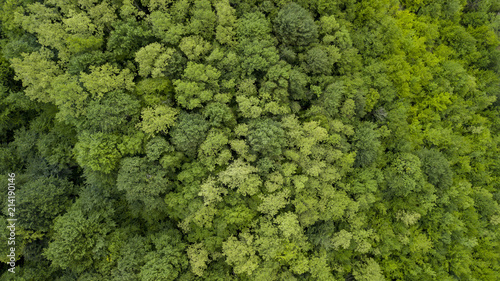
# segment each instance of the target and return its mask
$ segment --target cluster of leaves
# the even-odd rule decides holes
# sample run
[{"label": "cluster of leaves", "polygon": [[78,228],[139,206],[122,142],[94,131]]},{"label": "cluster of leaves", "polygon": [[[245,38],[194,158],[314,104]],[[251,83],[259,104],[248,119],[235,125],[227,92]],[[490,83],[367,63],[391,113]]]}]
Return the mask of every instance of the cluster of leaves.
[{"label": "cluster of leaves", "polygon": [[[16,172],[18,222],[16,242],[17,272],[1,274],[1,280],[391,280],[498,280],[500,259],[500,2],[496,0],[459,1],[331,0],[294,1],[186,0],[58,1],[7,0],[0,3],[1,36],[0,41],[0,182],[7,183],[7,173]],[[1,222],[6,225],[6,192],[0,193]],[[8,268],[6,255],[1,254],[2,272]],[[7,252],[7,243],[0,244],[1,253]],[[1,235],[6,238],[8,229],[2,228]]]}]

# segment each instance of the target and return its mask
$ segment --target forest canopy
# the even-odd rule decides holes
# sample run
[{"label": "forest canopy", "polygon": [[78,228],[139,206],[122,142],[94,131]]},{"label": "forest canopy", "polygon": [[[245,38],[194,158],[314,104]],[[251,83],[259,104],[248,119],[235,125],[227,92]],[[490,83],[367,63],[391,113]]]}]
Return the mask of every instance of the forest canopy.
[{"label": "forest canopy", "polygon": [[500,270],[500,0],[405,1],[389,0],[298,0],[294,1],[228,0],[0,0],[0,178],[1,236],[9,238],[7,184],[11,173],[15,173],[16,237],[16,273],[8,272],[10,245],[1,238],[1,280],[261,280],[389,281],[444,280],[496,281]]}]

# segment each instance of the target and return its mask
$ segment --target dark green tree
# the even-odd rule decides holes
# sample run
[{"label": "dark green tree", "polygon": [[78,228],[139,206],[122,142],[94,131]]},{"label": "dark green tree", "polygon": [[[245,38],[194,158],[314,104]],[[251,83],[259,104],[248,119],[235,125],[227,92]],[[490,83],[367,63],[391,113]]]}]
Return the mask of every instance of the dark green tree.
[{"label": "dark green tree", "polygon": [[318,28],[310,13],[299,5],[292,2],[282,8],[279,12],[274,23],[274,28],[277,35],[281,42],[287,45],[291,45],[304,46],[314,42],[318,36]]}]

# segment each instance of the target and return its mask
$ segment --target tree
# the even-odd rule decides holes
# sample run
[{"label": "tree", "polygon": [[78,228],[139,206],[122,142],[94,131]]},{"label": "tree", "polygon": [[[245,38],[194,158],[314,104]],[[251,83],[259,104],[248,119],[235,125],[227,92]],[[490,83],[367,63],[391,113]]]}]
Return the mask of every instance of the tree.
[{"label": "tree", "polygon": [[176,118],[177,113],[178,115],[178,110],[164,105],[159,105],[152,108],[150,107],[142,109],[142,115],[141,113],[142,121],[136,125],[148,135],[153,136],[158,133],[168,133],[168,129],[175,124]]},{"label": "tree", "polygon": [[260,155],[264,157],[277,157],[281,155],[282,149],[284,145],[284,132],[279,123],[268,119],[262,119],[252,122],[249,126],[249,132],[247,137],[248,141],[251,151]]},{"label": "tree", "polygon": [[57,64],[52,61],[53,54],[46,48],[43,48],[39,51],[28,54],[23,54],[23,59],[14,58],[12,62],[12,66],[16,73],[16,79],[22,80],[24,88],[26,86],[26,95],[32,99],[44,102],[52,102],[54,99],[49,92],[51,88],[51,81],[57,76],[62,73]]},{"label": "tree", "polygon": [[151,243],[149,243],[147,238],[140,236],[130,236],[116,244],[109,248],[114,250],[107,259],[108,262],[116,263],[116,267],[111,270],[111,275],[114,280],[137,279],[141,269],[145,262],[145,257],[152,249]]},{"label": "tree", "polygon": [[80,79],[83,85],[90,94],[92,94],[92,97],[98,99],[102,98],[104,94],[116,90],[122,90],[133,91],[135,84],[133,81],[134,77],[129,69],[123,69],[121,70],[117,67],[110,64],[106,64],[101,66],[97,67],[90,66],[90,74],[81,73]]},{"label": "tree", "polygon": [[266,195],[261,195],[259,196],[262,202],[259,206],[258,209],[261,213],[267,214],[271,216],[276,216],[274,215],[278,214],[279,210],[285,208],[288,204],[289,193],[287,189],[285,191],[273,193],[269,195],[265,196]]},{"label": "tree", "polygon": [[86,113],[86,107],[89,95],[79,84],[80,84],[76,76],[64,74],[53,79],[52,87],[49,91],[53,99],[54,104],[58,106],[60,110],[57,114],[57,118],[61,121],[75,124],[75,119]]},{"label": "tree", "polygon": [[117,148],[117,145],[120,139],[115,135],[107,134],[99,132],[95,133],[91,133],[84,131],[80,137],[79,135],[78,141],[75,145],[74,150],[76,161],[83,167],[96,171],[100,171],[105,173],[109,173],[115,169],[121,157],[121,155]]},{"label": "tree", "polygon": [[146,263],[142,266],[138,277],[142,280],[146,280],[150,281],[157,280],[164,280],[173,281],[188,267],[188,261],[185,252],[186,245],[182,242],[180,234],[177,230],[168,228],[154,234],[150,239],[152,240],[154,246],[154,250],[147,253],[145,257]]},{"label": "tree", "polygon": [[218,20],[218,24],[216,28],[216,39],[222,44],[233,45],[234,43],[235,29],[237,25],[237,18],[235,14],[235,9],[230,6],[229,1],[222,1],[215,4],[215,8],[216,8]]},{"label": "tree", "polygon": [[164,207],[163,196],[160,196],[167,192],[169,183],[166,171],[159,165],[152,166],[145,158],[133,157],[129,157],[121,159],[120,167],[117,178],[116,186],[118,190],[124,191],[127,199],[131,205],[138,201],[143,203],[143,207],[148,214],[152,216],[151,211],[161,212]]},{"label": "tree", "polygon": [[148,43],[149,39],[152,34],[151,30],[142,22],[137,22],[134,17],[128,17],[128,20],[116,21],[112,21],[113,29],[107,41],[106,48],[112,55],[118,61],[131,58],[135,52]]},{"label": "tree", "polygon": [[189,246],[187,250],[187,254],[190,260],[191,267],[193,272],[194,273],[199,276],[203,276],[203,274],[207,267],[206,263],[209,261],[207,249],[204,249],[203,244],[199,243],[197,244],[193,244]]},{"label": "tree", "polygon": [[232,108],[225,104],[220,102],[213,102],[204,107],[203,111],[203,115],[209,122],[211,126],[218,127],[235,127],[236,121]]},{"label": "tree", "polygon": [[243,195],[249,195],[251,196],[256,194],[259,192],[259,188],[262,183],[260,177],[256,174],[257,170],[256,168],[241,160],[238,159],[229,165],[225,171],[219,173],[219,178],[220,182],[232,189],[237,189],[238,192]]},{"label": "tree", "polygon": [[383,276],[379,265],[376,261],[372,259],[368,259],[365,263],[359,263],[358,268],[354,271],[353,276],[358,280],[368,281],[369,280],[380,281],[385,280],[384,276]]},{"label": "tree", "polygon": [[197,151],[197,147],[205,140],[208,129],[209,128],[208,123],[201,115],[197,114],[193,114],[181,113],[179,117],[178,122],[173,128],[170,134],[171,136],[171,141],[178,151],[185,153],[190,157],[194,157]]},{"label": "tree", "polygon": [[200,61],[202,57],[206,55],[207,53],[211,51],[212,47],[210,43],[206,41],[200,36],[191,36],[189,37],[185,37],[180,41],[179,47],[183,53],[187,56],[189,60],[194,61]]},{"label": "tree", "polygon": [[94,100],[89,103],[86,109],[86,118],[80,121],[80,128],[89,131],[111,133],[121,130],[125,131],[124,128],[138,119],[140,104],[136,98],[119,90],[105,94],[107,95],[103,98],[98,100]]},{"label": "tree", "polygon": [[242,234],[240,240],[232,236],[223,244],[223,252],[226,257],[227,263],[233,266],[234,271],[236,274],[240,274],[245,273],[250,276],[260,263],[260,259],[255,255],[255,251],[251,245],[252,245],[253,236],[249,234]]},{"label": "tree", "polygon": [[152,106],[160,104],[172,105],[173,101],[174,91],[173,86],[170,80],[166,78],[162,77],[156,78],[149,78],[141,80],[137,84],[134,93],[142,98],[142,104],[146,106]]},{"label": "tree", "polygon": [[146,152],[146,156],[149,161],[151,162],[156,161],[163,155],[168,152],[172,152],[173,148],[164,138],[160,136],[156,136],[148,141],[145,148]]},{"label": "tree", "polygon": [[[104,259],[107,254],[106,245],[106,237],[115,229],[116,224],[113,218],[115,209],[111,200],[92,196],[92,192],[96,192],[96,188],[88,187],[82,195],[71,207],[68,212],[56,219],[54,225],[54,234],[53,239],[43,253],[44,256],[51,260],[53,265],[65,269],[69,269],[80,274],[91,267],[100,260]],[[90,204],[84,201],[95,199],[102,201],[96,204]]]},{"label": "tree", "polygon": [[228,142],[228,138],[226,134],[222,131],[211,130],[208,134],[206,140],[200,145],[198,157],[202,163],[206,166],[209,171],[213,171],[219,166],[225,166],[233,156],[227,146]]},{"label": "tree", "polygon": [[306,56],[304,63],[304,69],[313,74],[329,75],[331,72],[333,61],[329,58],[327,53],[323,49],[318,47],[315,47],[308,50]]},{"label": "tree", "polygon": [[174,82],[176,93],[176,101],[183,107],[190,110],[202,106],[202,104],[212,100],[214,94],[219,88],[218,80],[221,74],[217,69],[209,65],[198,64],[193,62],[189,62],[184,72],[182,79],[178,80],[174,80]]},{"label": "tree", "polygon": [[435,186],[439,189],[446,189],[451,186],[453,181],[452,177],[453,175],[449,165],[449,163],[442,153],[435,150],[423,149],[417,153],[421,161],[422,165],[422,171],[426,176],[427,181]]},{"label": "tree", "polygon": [[172,62],[175,49],[171,48],[166,48],[162,45],[155,42],[144,47],[138,50],[136,53],[135,61],[139,64],[139,75],[143,77],[147,77],[150,75],[154,78],[165,76],[163,72]]},{"label": "tree", "polygon": [[[151,25],[154,36],[159,39],[165,43],[172,45],[177,45],[186,31],[184,30],[186,29],[184,25],[180,23],[176,23],[171,14],[166,11],[154,11],[148,16],[148,21]],[[179,6],[188,1],[181,1],[177,2]]]},{"label": "tree", "polygon": [[391,166],[391,168],[388,172],[387,179],[388,177],[388,191],[396,196],[408,196],[412,192],[418,192],[422,188],[423,182],[422,183],[423,177],[421,170],[421,164],[420,159],[416,156],[412,154],[400,154],[395,160]]},{"label": "tree", "polygon": [[187,27],[190,32],[196,35],[200,35],[207,40],[211,40],[214,36],[217,17],[212,8],[210,1],[204,0],[196,1],[190,10],[191,14],[190,21],[189,25]]},{"label": "tree", "polygon": [[48,232],[55,218],[60,215],[69,208],[72,204],[71,198],[75,191],[73,184],[64,179],[58,179],[54,177],[40,177],[35,180],[26,183],[18,194],[19,200],[18,204],[19,208],[17,215],[22,222],[20,225],[23,229],[28,230]]},{"label": "tree", "polygon": [[360,167],[365,167],[370,165],[375,162],[380,152],[379,151],[381,144],[379,140],[378,141],[379,136],[378,132],[374,130],[375,126],[371,123],[366,122],[359,126],[359,130],[355,133],[354,138],[356,143],[355,145],[357,149],[355,166]]},{"label": "tree", "polygon": [[324,104],[325,110],[331,117],[337,117],[339,112],[341,101],[343,100],[345,91],[346,91],[344,83],[342,81],[338,81],[338,82],[330,84],[325,89],[321,99]]},{"label": "tree", "polygon": [[295,100],[304,100],[308,99],[309,95],[309,92],[307,86],[309,83],[310,79],[306,74],[301,71],[297,69],[292,69],[290,72],[290,78],[289,85],[290,97],[294,99]]},{"label": "tree", "polygon": [[309,12],[296,3],[291,2],[282,8],[277,15],[274,28],[281,42],[288,45],[295,45],[302,46],[307,45],[315,41],[318,36],[318,32],[317,27],[312,17]]},{"label": "tree", "polygon": [[238,48],[241,54],[242,58],[241,66],[248,76],[257,71],[265,71],[270,66],[278,62],[279,56],[270,36],[271,30],[271,25],[262,13],[248,13],[243,17],[238,25],[237,32],[239,45]]}]

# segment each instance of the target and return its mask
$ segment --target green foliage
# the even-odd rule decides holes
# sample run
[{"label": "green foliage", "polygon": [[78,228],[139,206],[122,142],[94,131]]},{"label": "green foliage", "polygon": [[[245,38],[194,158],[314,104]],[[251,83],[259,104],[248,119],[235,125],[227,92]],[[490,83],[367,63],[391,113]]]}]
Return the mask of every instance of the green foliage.
[{"label": "green foliage", "polygon": [[168,183],[166,171],[160,166],[151,166],[146,159],[135,157],[128,157],[121,160],[120,168],[118,174],[116,184],[117,189],[125,192],[125,197],[131,204],[137,201],[142,201],[147,211],[148,210],[160,210],[163,205],[163,201],[159,194],[163,194],[167,191]]},{"label": "green foliage", "polygon": [[341,1],[145,0],[103,1],[7,0],[0,3],[0,182],[16,181],[15,193],[0,192],[2,236],[8,237],[9,204],[16,206],[16,274],[7,271],[9,244],[1,243],[2,280],[427,280],[497,280],[500,269],[500,157],[500,95],[499,4],[494,1]]},{"label": "green foliage", "polygon": [[426,176],[428,182],[432,184],[438,188],[443,189],[449,188],[452,184],[452,179],[453,175],[448,161],[443,154],[435,150],[431,150],[425,149],[420,151],[418,155],[420,157],[422,164],[422,171]]},{"label": "green foliage", "polygon": [[82,122],[81,127],[89,131],[106,132],[108,133],[118,131],[127,125],[127,119],[137,119],[138,112],[140,107],[139,101],[130,95],[119,91],[112,91],[114,92],[107,93],[105,97],[99,100],[94,100],[89,103],[86,115],[88,117]]},{"label": "green foliage", "polygon": [[90,268],[101,259],[105,259],[106,251],[105,237],[117,226],[112,217],[115,211],[112,203],[108,200],[96,198],[101,201],[94,205],[93,209],[86,200],[93,200],[91,192],[95,192],[90,186],[85,193],[83,192],[82,197],[78,199],[64,215],[58,217],[54,223],[54,232],[53,240],[45,250],[44,254],[54,265],[65,269],[67,268],[77,273],[81,273]]},{"label": "green foliage", "polygon": [[128,279],[132,280],[137,279],[141,267],[145,264],[144,258],[148,252],[152,249],[151,245],[146,238],[138,236],[128,236],[125,241],[122,241],[109,247],[112,253],[108,256],[106,261],[108,262],[116,263],[116,267],[111,272],[112,280],[123,280]]},{"label": "green foliage", "polygon": [[180,151],[192,156],[196,153],[198,145],[199,145],[204,141],[209,127],[208,123],[201,115],[197,114],[188,114],[184,113],[179,116],[178,122],[171,132],[171,141],[178,151]]},{"label": "green foliage", "polygon": [[169,67],[170,62],[175,51],[174,49],[170,48],[165,49],[165,47],[158,43],[153,43],[149,45],[144,47],[137,51],[135,60],[139,65],[139,76],[146,77],[150,75],[154,78],[163,76],[163,69]]},{"label": "green foliage", "polygon": [[257,193],[262,182],[259,176],[255,174],[258,170],[254,167],[240,160],[237,160],[227,167],[227,169],[219,174],[219,180],[230,188],[233,189],[237,189],[238,192],[244,195],[253,195]]},{"label": "green foliage", "polygon": [[359,126],[359,130],[354,134],[355,141],[355,145],[357,149],[356,159],[355,166],[361,167],[365,167],[370,165],[376,161],[378,156],[381,144],[379,140],[378,141],[379,136],[378,132],[374,131],[375,128],[372,123],[365,123]]},{"label": "green foliage", "polygon": [[218,70],[209,65],[208,66],[191,62],[189,62],[184,72],[182,80],[175,80],[174,82],[176,93],[176,99],[181,106],[190,110],[202,106],[202,103],[205,103],[211,100],[215,92],[219,87],[217,80],[221,75]]},{"label": "green foliage", "polygon": [[173,98],[173,86],[170,80],[163,78],[147,78],[149,79],[144,79],[138,82],[136,86],[135,93],[141,97],[145,105],[150,106],[160,104],[170,104]]},{"label": "green foliage", "polygon": [[249,129],[250,130],[247,137],[249,146],[254,153],[258,153],[262,156],[276,157],[282,154],[282,147],[284,144],[284,132],[279,123],[275,122],[270,119],[262,119],[253,122],[250,124]]},{"label": "green foliage", "polygon": [[211,126],[218,126],[223,127],[221,126],[233,127],[236,122],[234,114],[231,108],[225,104],[219,102],[215,102],[207,105],[204,109],[203,116],[209,120]]},{"label": "green foliage", "polygon": [[126,90],[131,91],[134,87],[133,76],[131,72],[127,69],[121,70],[118,68],[109,64],[106,64],[99,67],[90,67],[90,74],[82,73],[81,76],[81,81],[88,92],[98,99],[102,98],[104,94],[105,94],[114,90]]},{"label": "green foliage", "polygon": [[304,63],[304,68],[308,70],[312,74],[320,74],[327,75],[331,73],[332,63],[329,58],[327,53],[319,47],[315,47],[310,49],[307,53]]},{"label": "green foliage", "polygon": [[188,262],[185,253],[186,245],[182,241],[179,232],[173,229],[166,229],[159,232],[151,238],[154,246],[154,249],[146,254],[145,258],[146,262],[137,276],[142,280],[164,280],[173,281],[179,276],[181,272],[187,268]]},{"label": "green foliage", "polygon": [[147,134],[151,136],[158,133],[167,133],[169,128],[174,125],[178,112],[176,109],[163,105],[159,105],[152,108],[148,107],[143,109],[141,115],[142,121],[136,125],[139,128]]},{"label": "green foliage", "polygon": [[18,194],[19,198],[18,204],[19,208],[18,217],[22,221],[20,225],[27,230],[48,232],[55,218],[67,210],[72,203],[71,197],[74,191],[73,183],[51,177],[42,177],[26,183]]},{"label": "green foliage", "polygon": [[255,254],[255,250],[251,246],[253,236],[249,235],[242,234],[241,241],[235,237],[231,236],[223,245],[223,250],[224,254],[227,258],[226,260],[229,265],[232,265],[236,274],[246,273],[247,275],[251,275],[254,270],[258,267],[259,259]]},{"label": "green foliage", "polygon": [[206,251],[201,243],[198,244],[194,244],[189,247],[188,246],[187,253],[188,257],[189,257],[192,270],[195,274],[199,276],[203,276],[203,274],[207,267],[206,263],[209,261],[207,249]]},{"label": "green foliage", "polygon": [[94,171],[101,171],[99,172],[109,173],[115,169],[121,157],[121,155],[117,148],[118,138],[116,135],[112,135],[99,132],[94,134],[87,132],[83,132],[75,146],[74,150],[76,161],[83,167],[89,168]]},{"label": "green foliage", "polygon": [[272,65],[278,62],[279,57],[270,35],[272,29],[269,22],[262,13],[248,13],[243,16],[238,25],[237,34],[239,38],[239,44],[238,48],[242,57],[241,67],[247,72],[245,73],[249,75],[257,71],[265,71]]},{"label": "green foliage", "polygon": [[23,53],[23,59],[15,58],[12,61],[12,66],[16,73],[16,79],[21,80],[26,88],[25,92],[27,96],[34,100],[37,100],[43,102],[50,102],[54,99],[49,92],[51,88],[51,82],[53,78],[61,73],[61,72],[56,63],[51,60],[53,54],[47,49],[44,48],[39,51],[28,54]]},{"label": "green foliage", "polygon": [[206,165],[207,169],[211,171],[215,169],[218,166],[225,166],[232,157],[232,155],[228,147],[228,139],[226,135],[222,132],[218,131],[211,131],[207,136],[206,140],[200,145],[199,152],[199,156],[200,162]]},{"label": "green foliage", "polygon": [[422,187],[423,181],[423,176],[421,170],[421,163],[418,157],[412,154],[402,154],[396,158],[391,166],[391,169],[388,169],[388,176],[387,174],[388,182],[389,192],[397,196],[408,196],[411,192],[415,192],[419,191]]},{"label": "green foliage", "polygon": [[117,61],[118,60],[129,58],[139,49],[145,45],[144,42],[147,42],[147,38],[149,38],[151,34],[151,30],[150,32],[143,23],[139,23],[130,17],[127,21],[122,20],[118,21],[113,21],[113,30],[110,35],[107,41],[106,49],[110,51]]},{"label": "green foliage", "polygon": [[279,12],[275,21],[275,30],[281,42],[288,45],[293,45],[302,46],[307,45],[315,41],[318,36],[317,26],[309,12],[296,3],[291,2],[282,8]]},{"label": "green foliage", "polygon": [[233,7],[231,7],[229,1],[221,1],[217,3],[216,2],[215,6],[217,13],[218,20],[218,24],[216,28],[216,39],[222,44],[234,45],[234,42],[235,30],[237,18],[235,14],[235,11]]}]

